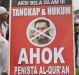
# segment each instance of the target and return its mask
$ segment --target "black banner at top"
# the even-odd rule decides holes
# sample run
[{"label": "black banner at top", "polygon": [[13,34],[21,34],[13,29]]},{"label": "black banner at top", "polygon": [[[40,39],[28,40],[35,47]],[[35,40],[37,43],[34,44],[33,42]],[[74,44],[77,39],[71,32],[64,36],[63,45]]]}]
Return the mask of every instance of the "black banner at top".
[{"label": "black banner at top", "polygon": [[57,5],[70,4],[72,3],[72,0],[12,0],[12,5],[13,7],[20,6],[35,6],[48,5]]}]

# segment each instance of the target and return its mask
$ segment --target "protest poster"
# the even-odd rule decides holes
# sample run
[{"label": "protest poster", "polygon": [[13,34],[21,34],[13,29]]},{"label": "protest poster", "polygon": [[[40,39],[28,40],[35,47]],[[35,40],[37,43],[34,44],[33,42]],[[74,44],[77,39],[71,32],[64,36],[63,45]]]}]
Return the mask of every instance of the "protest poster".
[{"label": "protest poster", "polygon": [[72,13],[72,0],[12,0],[11,9],[11,39],[10,44],[11,42],[10,53],[10,75],[74,75],[74,55],[73,38],[73,30]]}]

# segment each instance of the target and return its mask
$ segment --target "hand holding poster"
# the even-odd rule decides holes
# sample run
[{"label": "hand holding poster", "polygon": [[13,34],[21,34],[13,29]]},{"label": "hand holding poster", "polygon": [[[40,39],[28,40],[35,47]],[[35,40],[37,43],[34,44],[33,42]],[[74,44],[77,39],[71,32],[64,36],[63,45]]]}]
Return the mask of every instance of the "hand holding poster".
[{"label": "hand holding poster", "polygon": [[10,75],[74,75],[74,62],[73,54],[74,56],[73,49],[73,36],[72,13],[72,1],[70,0],[69,1],[65,0],[28,0],[21,0],[15,1],[17,0],[12,0],[11,21],[11,46],[10,57],[11,55],[10,62]]}]

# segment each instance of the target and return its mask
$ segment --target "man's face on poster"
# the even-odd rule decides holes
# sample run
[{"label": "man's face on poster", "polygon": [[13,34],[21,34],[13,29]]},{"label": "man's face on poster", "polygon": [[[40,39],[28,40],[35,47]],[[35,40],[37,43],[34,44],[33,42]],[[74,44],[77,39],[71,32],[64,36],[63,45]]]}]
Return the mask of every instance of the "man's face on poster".
[{"label": "man's face on poster", "polygon": [[[35,27],[38,31],[42,32],[48,28],[48,26],[46,22],[37,22],[35,26]],[[42,35],[38,36],[38,39],[44,39],[45,37],[45,36],[41,34]],[[47,30],[44,34],[48,35],[49,34],[49,30]]]}]

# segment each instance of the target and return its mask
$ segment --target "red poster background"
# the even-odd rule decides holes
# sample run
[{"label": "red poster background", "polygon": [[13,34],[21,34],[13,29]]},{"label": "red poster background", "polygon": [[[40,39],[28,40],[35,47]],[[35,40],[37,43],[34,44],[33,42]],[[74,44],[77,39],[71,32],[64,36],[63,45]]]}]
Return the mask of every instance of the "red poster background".
[{"label": "red poster background", "polygon": [[[30,48],[34,48],[35,51],[37,47],[38,49],[39,47],[32,45],[27,38],[26,33],[27,27],[29,23],[33,20],[37,18],[44,17],[50,19],[54,24],[56,28],[56,36],[53,42],[50,44],[44,47],[41,47],[41,52],[42,50],[42,49],[48,47],[52,49],[52,53],[54,48],[54,47],[61,48],[59,47],[64,47],[65,49],[62,55],[63,55],[64,59],[66,63],[65,64],[61,64],[60,61],[56,64],[55,65],[52,59],[52,62],[48,65],[43,64],[42,60],[41,63],[38,65],[37,65],[35,61],[33,65],[33,66],[45,66],[45,67],[50,66],[56,66],[54,65],[62,66],[69,65],[70,67],[70,75],[74,75],[74,60],[73,56],[74,58],[73,47],[73,31],[72,18],[72,14],[70,15],[49,15],[51,16],[47,15],[43,16],[39,14],[39,16],[13,16],[12,11],[11,14],[11,40],[10,44],[11,42],[10,53],[10,75],[14,75],[14,66],[32,66],[32,65],[28,64],[30,65],[27,64],[27,65],[23,63],[20,65],[18,65],[18,61],[21,49],[22,48],[26,48],[28,57],[30,57],[29,52],[30,52]],[[32,8],[42,8],[40,9],[45,8],[46,10],[48,6],[25,6],[21,7],[22,6],[18,7],[12,7],[12,9],[17,8],[26,8],[24,7],[29,8],[27,7]],[[62,6],[71,6],[69,5],[62,5]],[[51,6],[50,4],[50,7],[56,7],[56,6]],[[61,5],[56,5],[58,6],[57,7],[59,6],[60,8]],[[72,5],[71,8],[72,10]],[[46,75],[48,75],[47,73]]]}]

